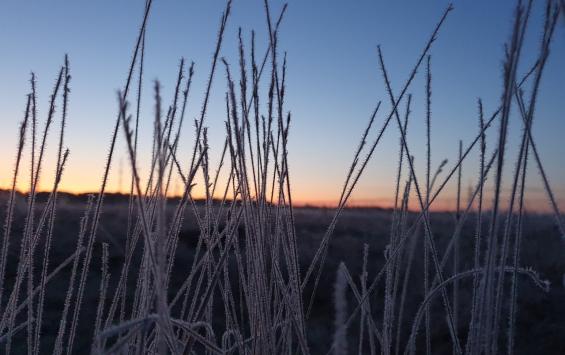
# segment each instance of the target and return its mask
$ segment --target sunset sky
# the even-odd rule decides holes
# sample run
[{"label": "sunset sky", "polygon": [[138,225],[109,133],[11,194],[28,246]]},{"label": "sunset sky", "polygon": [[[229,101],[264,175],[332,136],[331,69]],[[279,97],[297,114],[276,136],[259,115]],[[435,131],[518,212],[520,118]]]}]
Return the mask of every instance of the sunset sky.
[{"label": "sunset sky", "polygon": [[[330,205],[336,201],[360,136],[376,103],[383,102],[375,124],[379,128],[391,109],[378,66],[376,47],[381,44],[396,95],[401,88],[448,2],[444,1],[357,1],[291,0],[281,28],[279,48],[288,52],[288,75],[286,108],[292,112],[293,120],[289,140],[289,155],[294,200],[300,203]],[[69,55],[72,74],[69,114],[65,142],[72,153],[60,189],[72,192],[98,191],[117,110],[116,90],[123,87],[143,11],[144,1],[72,1],[68,0],[36,1],[7,0],[0,3],[0,47],[2,51],[0,80],[0,188],[9,188],[16,152],[18,127],[23,115],[31,70],[37,74],[40,129],[46,117],[50,92],[65,54]],[[455,162],[459,138],[466,144],[478,133],[477,98],[482,97],[487,117],[498,107],[502,88],[503,45],[511,32],[514,1],[482,1],[457,1],[432,49],[432,162],[433,170],[445,158],[449,159],[448,168]],[[180,154],[188,157],[194,138],[192,123],[200,109],[221,13],[226,2],[197,0],[185,1],[159,0],[154,2],[147,29],[144,100],[140,155],[150,157],[153,113],[150,81],[158,78],[162,84],[164,103],[169,103],[173,92],[180,58],[195,62],[195,74]],[[561,206],[565,209],[565,146],[563,142],[565,131],[565,27],[562,21],[557,28],[535,115],[533,133],[549,178]],[[352,199],[352,203],[363,205],[391,205],[398,153],[398,128],[390,125]],[[237,30],[241,26],[248,45],[252,28],[257,32],[259,53],[264,53],[268,42],[263,0],[234,0],[221,55],[233,65],[237,65]],[[422,68],[409,90],[413,95],[412,115],[408,130],[410,146],[419,174],[423,180],[425,156],[425,72]],[[224,96],[226,85],[223,68],[216,75],[206,123],[209,127],[212,162],[216,162],[223,144],[225,115]],[[523,73],[536,59],[543,20],[544,1],[536,1],[519,73]],[[537,167],[531,163],[528,175],[529,198],[534,208],[547,209]],[[512,173],[521,131],[520,118],[514,109],[511,121],[506,178]],[[126,147],[121,133],[108,191],[120,190],[120,164],[127,173]],[[52,180],[56,143],[55,127],[51,135],[42,188],[49,189]],[[463,191],[476,182],[478,164],[475,152],[464,165]],[[447,208],[453,207],[454,180],[438,205]],[[497,124],[487,132],[489,153],[494,147]],[[269,3],[276,14],[284,3],[274,0]],[[27,181],[24,176],[19,188],[25,190]]]}]

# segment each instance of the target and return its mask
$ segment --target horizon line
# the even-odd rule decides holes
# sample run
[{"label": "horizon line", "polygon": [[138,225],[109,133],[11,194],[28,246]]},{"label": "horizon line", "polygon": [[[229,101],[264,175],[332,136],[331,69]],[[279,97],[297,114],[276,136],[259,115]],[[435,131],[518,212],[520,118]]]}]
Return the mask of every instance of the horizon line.
[{"label": "horizon line", "polygon": [[[338,203],[333,201],[327,200],[310,201],[295,199],[292,206],[298,208],[334,209],[338,208]],[[357,201],[353,199],[344,206],[345,209],[373,209],[385,211],[393,211],[395,207],[384,204]],[[57,193],[78,198],[82,198],[91,195],[99,195],[100,191],[91,191],[75,192],[64,190],[58,190]],[[456,213],[456,207],[440,207],[441,204],[431,205],[430,211],[436,213]],[[550,208],[536,208],[532,209],[528,209],[527,213],[532,213],[540,215],[549,215],[553,214]],[[125,198],[130,196],[129,192],[108,191],[103,194],[109,196],[116,197],[116,196]],[[415,206],[407,208],[409,213],[419,213],[421,209]],[[173,194],[166,197],[169,200],[181,199],[181,194]],[[21,190],[16,188],[15,193],[21,195],[26,195],[31,191],[27,190]],[[51,194],[52,190],[45,189],[39,190],[35,194]],[[206,200],[206,196],[192,198],[196,202],[201,202]],[[10,193],[12,189],[0,188],[0,194],[5,193]],[[461,211],[464,212],[468,202],[461,203]],[[483,213],[488,213],[492,210],[484,206]],[[220,201],[223,199],[214,197],[213,196],[212,201]],[[476,213],[476,208],[472,207],[469,212]],[[507,208],[503,208],[500,212],[507,212]],[[227,198],[226,201],[234,201],[230,198]],[[134,192],[132,196],[138,196]],[[362,199],[366,201],[370,199]]]}]

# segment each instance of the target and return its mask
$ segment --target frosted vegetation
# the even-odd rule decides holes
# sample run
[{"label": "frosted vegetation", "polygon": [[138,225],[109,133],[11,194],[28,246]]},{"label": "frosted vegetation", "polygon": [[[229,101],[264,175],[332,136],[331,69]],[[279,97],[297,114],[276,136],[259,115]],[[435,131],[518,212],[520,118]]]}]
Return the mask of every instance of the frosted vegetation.
[{"label": "frosted vegetation", "polygon": [[[200,111],[194,122],[185,122],[195,65],[181,60],[170,104],[163,103],[160,82],[147,83],[143,75],[146,27],[153,1],[148,0],[135,43],[127,78],[117,97],[117,110],[105,167],[92,167],[103,172],[99,193],[89,196],[82,207],[64,201],[58,189],[70,154],[64,140],[71,83],[71,64],[66,56],[53,88],[45,121],[38,117],[36,83],[33,73],[15,155],[12,190],[7,192],[0,255],[0,345],[4,354],[69,354],[79,352],[148,354],[293,354],[328,353],[391,354],[494,354],[518,352],[516,335],[521,319],[520,292],[551,293],[550,284],[531,267],[522,263],[523,247],[537,226],[550,226],[546,231],[558,239],[565,236],[563,221],[532,132],[540,86],[556,28],[565,13],[565,3],[548,0],[542,29],[529,26],[532,1],[518,1],[505,50],[499,108],[486,113],[479,98],[475,139],[458,147],[459,159],[431,167],[433,114],[431,56],[434,42],[445,29],[452,6],[440,13],[428,39],[398,93],[392,90],[383,49],[378,47],[378,62],[387,94],[370,115],[345,177],[337,208],[315,213],[293,207],[288,138],[292,131],[292,115],[285,104],[286,54],[278,45],[279,31],[283,29],[286,6],[276,15],[264,1],[268,37],[266,53],[257,51],[255,34],[224,38],[233,2],[228,0],[219,22],[218,36],[211,61]],[[357,211],[378,224],[381,240],[335,248],[336,231],[342,224],[356,226],[347,203],[385,133],[399,135],[394,207],[388,214],[378,210]],[[415,171],[415,156],[406,139],[411,117],[412,81],[418,75],[425,75],[426,115],[426,151],[416,158],[426,162],[424,173]],[[225,137],[218,166],[210,166],[207,124],[207,112],[212,89],[225,91]],[[123,139],[128,149],[130,193],[122,203],[105,203],[107,180],[115,159],[116,141]],[[142,176],[137,152],[142,90],[154,91],[152,167]],[[526,173],[538,174],[551,210],[552,221],[526,214]],[[448,183],[457,185],[455,219],[429,212]],[[524,36],[529,30],[541,33],[537,57],[526,72],[520,72]],[[481,159],[469,197],[463,198],[461,191],[462,168],[472,151]],[[508,125],[510,119],[521,122],[516,157],[508,154]],[[228,40],[239,41],[239,58],[222,58],[222,43]],[[313,238],[300,220],[322,218],[325,229]],[[26,195],[16,192],[25,161],[31,168]],[[45,172],[55,176],[51,191],[39,194],[37,185]],[[170,199],[173,180],[179,178],[183,181],[183,196]],[[204,187],[205,200],[196,202],[191,191],[197,183]],[[181,137],[181,127],[194,123],[194,137]],[[190,154],[178,150],[181,139],[192,140]],[[43,166],[46,154],[56,155],[56,166]],[[313,320],[324,312],[330,321],[321,326]],[[47,136],[57,135],[58,145],[47,148]],[[225,75],[227,86],[213,85],[217,76]],[[496,145],[486,146],[486,134],[496,137]],[[506,166],[513,166],[511,175],[502,176]],[[330,307],[320,302],[329,297],[334,299]]]}]

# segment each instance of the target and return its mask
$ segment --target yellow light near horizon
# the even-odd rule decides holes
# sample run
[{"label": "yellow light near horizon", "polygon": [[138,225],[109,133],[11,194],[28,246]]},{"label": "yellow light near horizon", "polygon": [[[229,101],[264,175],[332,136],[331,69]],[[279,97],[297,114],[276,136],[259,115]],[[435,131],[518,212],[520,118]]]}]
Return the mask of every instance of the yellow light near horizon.
[{"label": "yellow light near horizon", "polygon": [[[293,180],[292,199],[294,205],[298,207],[307,206],[312,206],[332,208],[337,206],[340,191],[337,187],[342,185],[338,182],[328,180],[317,184],[310,181],[301,181]],[[59,191],[74,194],[99,193],[103,171],[99,169],[90,169],[87,165],[78,163],[67,168],[59,187]],[[393,188],[388,186],[385,181],[371,187],[361,186],[350,198],[347,205],[351,207],[371,207],[392,208],[394,204]],[[126,173],[121,184],[117,173],[118,169],[114,168],[111,172],[105,191],[107,193],[119,193],[128,194],[130,187],[130,178]],[[543,193],[536,194],[530,193],[528,197],[527,209],[532,212],[551,213],[552,209]],[[450,190],[441,194],[431,207],[432,211],[455,211],[455,192]],[[49,168],[43,168],[41,177],[38,187],[39,192],[51,191],[53,187],[53,174],[51,167],[46,164]],[[30,186],[29,170],[24,163],[20,170],[16,190],[23,193],[29,192]],[[11,189],[13,171],[9,171],[4,164],[0,182],[0,189],[7,190]],[[173,181],[170,188],[169,197],[177,197],[182,195],[184,188],[180,181]],[[198,181],[191,192],[194,199],[204,199],[206,196],[202,182]],[[409,209],[415,211],[421,210],[417,197],[413,194],[410,199]],[[485,209],[489,209],[491,202],[490,193],[484,202]],[[221,192],[217,190],[214,198],[222,199],[223,187]],[[461,209],[465,209],[467,205],[467,200],[465,196],[462,200]],[[502,208],[506,208],[508,199],[504,195]],[[225,182],[221,181],[218,185],[224,187]],[[565,201],[561,200],[557,202],[562,206]],[[228,198],[233,197],[229,193]]]}]

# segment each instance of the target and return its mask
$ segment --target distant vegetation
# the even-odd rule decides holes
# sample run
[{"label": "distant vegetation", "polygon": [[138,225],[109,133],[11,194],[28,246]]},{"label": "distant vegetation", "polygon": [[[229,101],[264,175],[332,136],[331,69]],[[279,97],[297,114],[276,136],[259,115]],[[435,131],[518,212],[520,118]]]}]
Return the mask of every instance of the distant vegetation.
[{"label": "distant vegetation", "polygon": [[[233,3],[228,0],[220,22],[201,110],[194,123],[194,141],[189,155],[178,150],[195,67],[181,59],[171,103],[164,104],[159,81],[151,84],[154,95],[153,140],[150,170],[141,177],[138,144],[142,90],[148,89],[143,76],[146,26],[153,1],[147,0],[126,81],[117,96],[118,108],[99,193],[78,197],[58,192],[69,155],[64,139],[72,69],[67,56],[56,80],[43,126],[37,116],[37,94],[34,74],[19,132],[11,190],[1,193],[6,205],[0,252],[0,344],[3,353],[54,354],[91,353],[222,354],[436,354],[565,353],[564,224],[532,132],[541,81],[558,21],[565,11],[563,2],[547,1],[543,29],[529,27],[532,0],[518,2],[505,52],[499,108],[485,113],[480,99],[477,103],[477,132],[470,144],[459,143],[459,159],[432,167],[432,94],[431,49],[453,7],[449,6],[440,16],[400,91],[393,92],[381,47],[377,57],[391,110],[375,106],[347,172],[336,209],[294,208],[292,198],[292,178],[288,162],[292,117],[285,104],[287,56],[277,43],[287,6],[275,15],[264,1],[268,35],[266,52],[257,52],[255,33],[237,35],[240,56],[229,61],[220,54]],[[386,130],[400,131],[394,205],[392,210],[348,208],[348,201]],[[411,122],[411,85],[418,72],[426,76],[426,129],[425,172],[417,174],[406,134]],[[225,138],[218,166],[210,166],[206,112],[216,76],[225,75]],[[106,188],[119,134],[125,139],[131,173],[129,195],[108,195]],[[539,175],[552,212],[549,216],[526,212],[526,175],[533,168]],[[520,72],[525,33],[529,30],[541,32],[537,59],[525,73]],[[479,169],[468,198],[461,194],[462,167],[472,150],[479,152]],[[431,213],[430,208],[449,182],[458,186],[454,213]],[[508,125],[511,118],[522,123],[517,157],[508,155]],[[55,166],[44,166],[49,134],[58,136]],[[29,160],[30,171],[29,192],[17,193],[24,163]],[[44,171],[54,171],[55,179],[48,194],[37,191]],[[178,177],[183,181],[183,195],[171,200],[172,181]],[[191,194],[196,183],[204,187],[205,199],[196,201]],[[485,133],[498,137],[496,146],[486,146]],[[514,166],[510,176],[503,176],[504,166]]]}]

